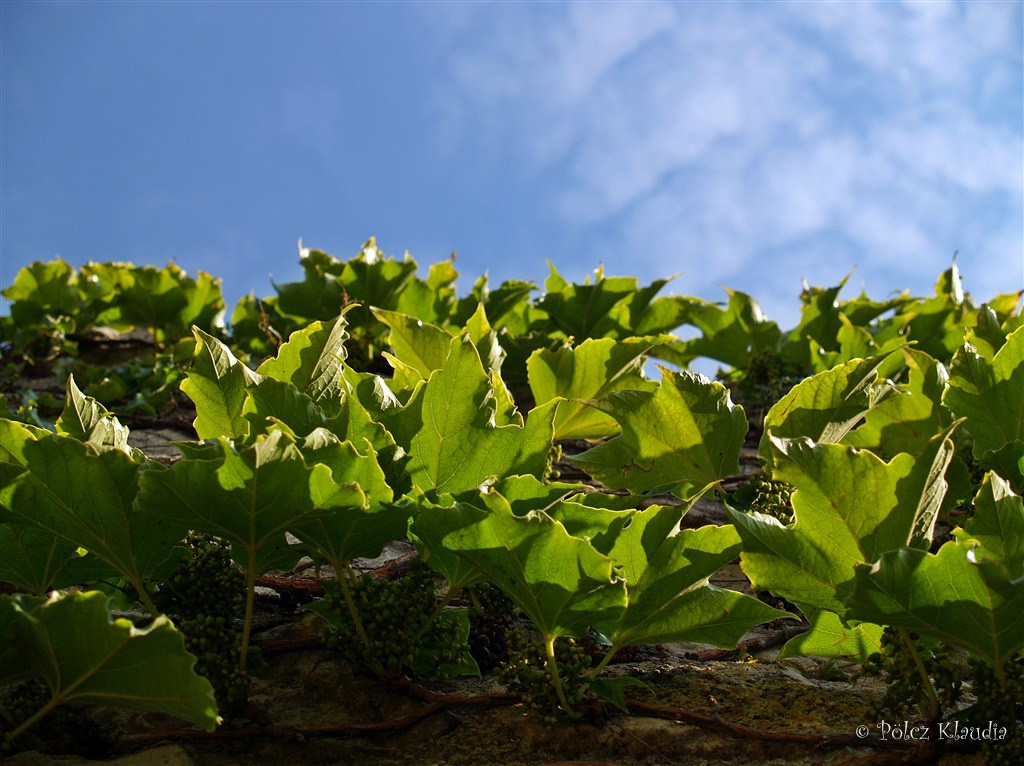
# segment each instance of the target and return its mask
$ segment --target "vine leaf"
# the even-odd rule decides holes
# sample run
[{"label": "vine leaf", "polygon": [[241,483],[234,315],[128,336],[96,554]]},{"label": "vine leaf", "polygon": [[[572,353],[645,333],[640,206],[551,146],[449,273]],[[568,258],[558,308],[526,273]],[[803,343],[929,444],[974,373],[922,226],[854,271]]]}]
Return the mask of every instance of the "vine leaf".
[{"label": "vine leaf", "polygon": [[479,567],[475,566],[471,555],[452,550],[444,542],[447,535],[459,529],[467,524],[467,518],[474,519],[473,510],[465,510],[469,507],[447,507],[430,504],[425,504],[409,526],[409,536],[416,546],[423,561],[446,579],[451,590],[456,592],[485,578],[484,573]]},{"label": "vine leaf", "polygon": [[607,487],[638,492],[669,488],[683,499],[697,496],[705,486],[739,472],[738,458],[748,426],[741,406],[732,404],[728,391],[723,385],[686,370],[675,372],[663,368],[660,384],[653,392],[623,391],[612,393],[603,400],[588,402],[591,406],[610,415],[621,425],[621,435],[569,459]]},{"label": "vine leaf", "polygon": [[416,373],[415,378],[428,379],[433,371],[443,368],[451,346],[452,334],[434,324],[426,323],[414,316],[380,309],[373,309],[374,316],[390,328],[388,341],[394,352],[394,358]]},{"label": "vine leaf", "polygon": [[681,315],[681,322],[695,327],[701,332],[697,337],[683,341],[676,341],[670,348],[670,353],[664,356],[666,360],[685,366],[696,357],[707,357],[721,361],[737,369],[747,368],[753,355],[765,349],[775,349],[782,335],[776,323],[767,319],[754,299],[742,292],[726,289],[729,299],[727,307],[693,297],[677,297]]},{"label": "vine leaf", "polygon": [[949,425],[953,419],[948,409],[941,405],[941,398],[948,384],[948,374],[944,366],[924,352],[904,347],[902,351],[908,370],[908,380],[896,387],[896,391],[867,412],[863,423],[843,438],[843,442],[859,448],[870,449],[880,455],[890,457],[902,452],[914,454],[930,439]]},{"label": "vine leaf", "polygon": [[183,638],[166,616],[160,615],[147,629],[136,629],[127,619],[112,620],[107,608],[107,596],[97,591],[68,594],[57,593],[47,601],[0,595],[0,637],[4,638],[5,651],[0,652],[0,686],[21,677],[40,676],[49,687],[52,697],[48,707],[66,703],[102,704],[174,715],[212,732],[219,721],[212,685],[193,671],[195,657],[185,651]]},{"label": "vine leaf", "polygon": [[902,453],[887,463],[871,453],[840,444],[814,444],[806,440],[770,439],[777,456],[776,477],[795,486],[792,501],[796,522],[788,527],[762,514],[748,514],[725,507],[743,542],[742,566],[755,591],[766,590],[794,602],[844,615],[846,600],[852,592],[855,564],[876,561],[883,553],[906,546],[927,547],[945,489],[944,472],[952,456],[951,427],[930,441],[917,457]]},{"label": "vine leaf", "polygon": [[970,545],[952,540],[943,545],[935,555],[918,549],[905,548],[884,554],[875,564],[862,564],[857,567],[855,589],[849,601],[848,616],[901,627],[965,648],[998,668],[1024,647],[1024,590],[1022,578],[1008,579],[1005,568],[993,562],[978,560]]},{"label": "vine leaf", "polygon": [[495,421],[496,401],[490,377],[484,370],[476,349],[468,339],[456,338],[451,341],[449,355],[444,368],[433,372],[426,383],[418,387],[406,407],[391,416],[398,421],[392,431],[401,445],[407,447],[410,457],[408,468],[412,482],[424,491],[434,490],[453,494],[473,489],[489,476],[524,473],[541,475],[545,472],[552,441],[552,423],[558,402],[550,402],[533,410],[524,425],[513,423],[498,426]]},{"label": "vine leaf", "polygon": [[1013,492],[1008,483],[999,476],[991,472],[986,475],[975,499],[975,515],[967,521],[964,529],[956,529],[953,534],[961,542],[975,546],[975,560],[980,557],[1006,567],[1008,576],[1012,579],[1024,578],[1024,514],[1021,497]]},{"label": "vine leaf", "polygon": [[93,398],[86,395],[79,389],[72,374],[66,383],[65,405],[61,414],[55,423],[56,432],[103,448],[119,449],[129,454],[134,454],[128,443],[129,429],[121,424],[114,415]]},{"label": "vine leaf", "polygon": [[854,359],[806,379],[795,386],[770,409],[764,420],[764,434],[760,443],[760,456],[766,465],[771,465],[776,454],[771,448],[771,437],[792,439],[805,437],[816,443],[839,443],[862,420],[866,413],[879,404],[892,390],[888,384],[876,384],[878,369],[886,360],[889,354],[860,359]]},{"label": "vine leaf", "polygon": [[203,440],[221,437],[235,438],[245,435],[247,428],[242,410],[246,397],[246,386],[257,379],[254,373],[238,360],[224,343],[198,328],[193,328],[196,344],[192,366],[186,378],[181,384],[181,389],[194,403],[197,415],[194,424],[197,435]]},{"label": "vine leaf", "polygon": [[[299,519],[289,528],[292,533],[314,548],[339,571],[353,557],[375,558],[387,543],[406,535],[410,514],[409,507],[392,503],[394,495],[368,441],[364,443],[365,453],[360,453],[350,441],[340,442],[333,434],[320,429],[305,440],[302,452],[308,464],[324,465],[329,468],[334,485],[316,484],[318,495],[313,498],[314,506],[332,509],[331,515]],[[326,489],[327,494],[319,496],[320,488]]]},{"label": "vine leaf", "polygon": [[[528,381],[536,403],[541,404],[557,398],[584,400],[600,399],[615,391],[630,389],[652,391],[657,385],[643,375],[643,364],[652,350],[671,341],[671,336],[634,337],[618,341],[609,338],[587,339],[574,348],[567,345],[557,349],[538,349],[527,360]],[[565,401],[560,405],[555,421],[555,439],[596,439],[614,435],[620,428],[613,417],[580,401]]]},{"label": "vine leaf", "polygon": [[24,524],[0,524],[0,581],[10,583],[42,597],[54,586],[60,572],[76,554],[76,546],[59,537],[55,537],[51,532]]},{"label": "vine leaf", "polygon": [[246,579],[246,601],[239,669],[245,670],[254,604],[255,581],[259,573],[281,566],[281,562],[289,559],[294,562],[293,549],[285,543],[285,530],[316,515],[332,515],[337,507],[366,506],[366,499],[360,488],[353,484],[337,485],[326,465],[307,466],[292,436],[284,430],[276,429],[267,434],[258,435],[252,444],[241,449],[221,436],[215,443],[218,450],[201,460],[181,460],[169,469],[148,471],[143,477],[139,503],[152,514],[222,538],[232,543],[232,557],[244,567]]},{"label": "vine leaf", "polygon": [[978,353],[974,347],[966,342],[956,353],[951,364],[949,386],[942,401],[957,415],[968,417],[966,426],[974,438],[974,455],[989,467],[998,468],[1005,478],[1022,485],[1024,473],[1024,327],[1019,327],[1007,336],[1005,342],[990,360]]},{"label": "vine leaf", "polygon": [[275,358],[267,359],[257,369],[257,374],[292,384],[299,391],[305,394],[329,414],[335,414],[342,404],[347,387],[344,382],[344,364],[348,354],[344,345],[348,335],[347,331],[346,311],[331,321],[314,321],[304,328],[293,332],[286,343],[281,346]]},{"label": "vine leaf", "polygon": [[615,623],[598,625],[615,647],[675,642],[700,642],[732,648],[748,629],[758,624],[782,617],[795,616],[775,609],[750,596],[711,585],[708,578],[740,553],[740,538],[731,525],[705,527],[678,532],[679,523],[688,507],[654,506],[636,512],[618,535],[609,554],[623,572],[627,585],[627,606]]},{"label": "vine leaf", "polygon": [[872,623],[853,620],[848,621],[833,612],[816,608],[806,604],[796,604],[810,623],[810,629],[790,639],[780,652],[779,660],[794,656],[818,656],[864,662],[874,653],[880,651],[883,626]]},{"label": "vine leaf", "polygon": [[74,546],[81,546],[119,572],[135,587],[143,601],[147,601],[143,580],[171,555],[174,545],[184,537],[187,528],[141,511],[135,505],[143,466],[121,451],[113,448],[98,453],[95,446],[39,430],[34,434],[26,426],[0,419],[0,442],[6,447],[6,458],[0,466],[0,520],[35,526]]},{"label": "vine leaf", "polygon": [[545,639],[582,635],[590,626],[614,620],[625,604],[625,584],[614,577],[612,560],[597,551],[588,541],[570,535],[563,526],[542,512],[530,512],[523,516],[516,516],[505,499],[493,492],[480,496],[486,510],[464,503],[456,503],[447,520],[453,528],[442,539],[443,545],[478,570],[482,577],[503,590],[534,623]]},{"label": "vine leaf", "polygon": [[[142,478],[140,504],[149,513],[231,541],[235,558],[253,575],[262,570],[261,553],[273,554],[273,549],[288,528],[313,514],[330,515],[330,509],[314,508],[313,492],[318,490],[322,498],[330,497],[336,485],[327,466],[308,466],[292,437],[282,430],[258,436],[254,443],[241,449],[222,437],[217,440],[218,455],[202,460],[183,460],[168,469],[148,471]],[[355,504],[365,505],[360,491],[352,495]]]}]

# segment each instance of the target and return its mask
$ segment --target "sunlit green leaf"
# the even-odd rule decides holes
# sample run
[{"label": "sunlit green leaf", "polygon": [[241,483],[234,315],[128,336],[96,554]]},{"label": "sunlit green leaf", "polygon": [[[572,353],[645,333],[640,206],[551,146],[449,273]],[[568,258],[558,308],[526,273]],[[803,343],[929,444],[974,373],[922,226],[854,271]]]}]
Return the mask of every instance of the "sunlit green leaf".
[{"label": "sunlit green leaf", "polygon": [[328,414],[332,414],[339,408],[344,397],[343,367],[347,354],[344,344],[347,337],[345,316],[343,312],[333,320],[312,322],[304,329],[294,332],[280,348],[276,357],[265,361],[256,369],[258,374],[290,383],[324,409]]},{"label": "sunlit green leaf", "polygon": [[193,425],[200,439],[210,439],[222,436],[232,438],[244,435],[247,428],[245,419],[242,412],[248,383],[257,379],[254,373],[235,357],[225,344],[198,328],[194,328],[193,333],[196,339],[196,349],[192,367],[189,371],[188,376],[181,384],[181,389],[195,404],[197,416]]},{"label": "sunlit green leaf", "polygon": [[807,438],[819,443],[839,443],[862,420],[866,413],[879,404],[892,391],[888,385],[876,383],[878,377],[877,370],[884,360],[884,355],[863,359],[855,359],[806,379],[795,386],[770,409],[764,420],[764,434],[760,443],[760,454],[763,461],[770,465],[774,455],[769,445],[771,438]]},{"label": "sunlit green leaf", "polygon": [[590,405],[612,416],[621,426],[621,435],[570,459],[607,487],[642,492],[654,489],[670,489],[683,497],[691,497],[703,487],[739,472],[738,457],[748,427],[742,408],[732,403],[728,391],[723,385],[688,371],[674,372],[663,369],[660,385],[653,392],[623,391],[614,393]]},{"label": "sunlit green leaf", "polygon": [[865,622],[847,621],[833,612],[815,608],[805,604],[798,604],[801,610],[810,623],[810,629],[789,640],[780,652],[779,659],[797,656],[817,656],[864,662],[873,654],[880,651],[883,626]]},{"label": "sunlit green leaf", "polygon": [[545,638],[569,635],[582,635],[589,626],[613,621],[625,604],[625,590],[622,582],[614,582],[612,560],[598,552],[585,540],[569,535],[563,526],[545,514],[534,512],[517,517],[501,496],[489,495],[487,511],[461,502],[452,509],[457,518],[453,529],[443,539],[444,546],[462,557],[486,579],[503,590],[535,624]]},{"label": "sunlit green leaf", "polygon": [[391,429],[400,445],[404,434],[408,440],[409,472],[413,482],[423,490],[456,493],[474,488],[489,476],[521,473],[544,474],[551,445],[555,402],[539,407],[530,413],[524,426],[495,424],[495,404],[493,390],[475,348],[467,339],[452,340],[449,356],[443,369],[435,371],[407,407],[395,416],[397,428]]},{"label": "sunlit green leaf", "polygon": [[754,625],[788,615],[749,596],[709,584],[708,578],[740,553],[740,539],[732,525],[706,527],[677,531],[686,507],[653,506],[634,514],[616,539],[609,555],[622,570],[627,582],[627,602],[625,610],[617,621],[597,625],[615,646],[641,645],[671,642],[699,642],[731,647]]},{"label": "sunlit green leaf", "polygon": [[743,541],[742,566],[755,591],[766,590],[794,602],[843,614],[845,600],[852,591],[854,568],[857,563],[876,561],[884,552],[911,545],[927,547],[945,490],[944,472],[952,456],[952,443],[947,439],[950,429],[929,442],[919,455],[900,454],[887,463],[868,451],[859,451],[842,444],[813,444],[806,440],[770,440],[777,454],[776,477],[796,487],[792,500],[796,522],[788,528],[772,517],[727,510]]},{"label": "sunlit green leaf", "polygon": [[84,442],[89,442],[100,448],[118,449],[131,454],[131,449],[128,445],[129,429],[121,424],[114,415],[93,398],[85,396],[76,384],[73,375],[68,377],[64,411],[55,423],[57,433],[69,436]]},{"label": "sunlit green leaf", "polygon": [[[530,386],[536,403],[543,404],[556,398],[596,400],[620,390],[653,390],[657,384],[646,379],[643,373],[644,362],[653,349],[669,340],[668,336],[628,338],[620,341],[607,338],[586,340],[576,347],[564,346],[556,350],[541,349],[534,352],[527,361]],[[613,417],[583,402],[565,401],[559,407],[555,422],[555,439],[597,439],[618,433],[618,424]]]},{"label": "sunlit green leaf", "polygon": [[958,350],[951,365],[949,387],[943,401],[956,415],[968,417],[966,427],[974,437],[974,454],[979,457],[992,450],[998,450],[1008,443],[1024,441],[1024,327],[1012,332],[990,362],[967,343]]}]

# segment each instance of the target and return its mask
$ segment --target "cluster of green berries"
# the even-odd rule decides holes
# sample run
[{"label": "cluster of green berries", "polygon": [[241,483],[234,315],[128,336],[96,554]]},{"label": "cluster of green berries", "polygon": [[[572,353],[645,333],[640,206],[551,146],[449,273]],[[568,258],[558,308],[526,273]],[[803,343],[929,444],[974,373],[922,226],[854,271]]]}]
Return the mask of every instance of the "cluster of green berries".
[{"label": "cluster of green berries", "polygon": [[325,586],[324,602],[338,618],[338,630],[328,635],[328,645],[341,650],[348,660],[382,677],[389,677],[416,672],[426,676],[444,676],[444,666],[458,665],[467,649],[456,622],[438,618],[438,596],[436,580],[431,570],[417,559],[408,574],[394,581],[376,580],[368,574],[348,583],[356,614],[352,615],[340,586],[336,583]]},{"label": "cluster of green berries", "polygon": [[[0,749],[0,753],[9,752],[14,748],[14,742],[8,737],[11,732],[34,715],[51,700],[50,688],[40,679],[32,678],[6,688],[0,698]],[[64,708],[58,708],[53,712],[60,713]],[[18,737],[20,742],[24,737]]]},{"label": "cluster of green berries", "polygon": [[774,350],[765,349],[752,356],[745,373],[741,386],[743,393],[750,398],[755,409],[767,409],[784,396],[797,383],[804,378],[803,372],[796,363]]},{"label": "cluster of green berries", "polygon": [[[185,636],[185,649],[197,657],[195,671],[209,680],[214,689],[220,711],[224,712],[239,707],[246,701],[250,680],[249,673],[239,670],[241,655],[242,635],[232,628],[223,616],[198,615],[194,618],[180,621],[179,628]],[[258,649],[250,647],[248,662],[252,665],[258,664]]]},{"label": "cluster of green berries", "polygon": [[226,609],[233,615],[244,589],[244,577],[232,561],[230,544],[216,537],[190,530],[185,542],[186,553],[178,567],[166,581],[158,596],[159,606],[165,611],[190,619],[200,615],[216,614]]},{"label": "cluster of green berries", "polygon": [[[509,658],[499,666],[496,676],[522,703],[526,712],[537,720],[551,727],[569,713],[562,709],[556,690],[552,682],[552,670],[549,666],[543,644],[518,627],[509,633]],[[558,638],[555,643],[556,670],[567,701],[572,706],[579,704],[589,688],[590,679],[588,673],[593,658],[572,638]]]},{"label": "cluster of green berries", "polygon": [[[184,634],[186,649],[197,657],[195,671],[208,679],[214,688],[221,713],[241,706],[246,700],[250,679],[248,673],[239,670],[242,638],[234,625],[244,589],[244,577],[232,561],[229,544],[215,537],[190,531],[185,543],[187,552],[178,568],[167,580],[157,599],[160,609],[175,616],[178,628]],[[250,647],[247,661],[252,668],[259,663],[258,652]]]},{"label": "cluster of green berries", "polygon": [[483,674],[492,670],[509,659],[508,646],[508,634],[518,610],[512,601],[497,587],[489,583],[480,583],[469,588],[469,597],[471,604],[468,611],[471,627],[468,641],[470,653]]},{"label": "cluster of green berries", "polygon": [[752,493],[751,510],[771,516],[786,524],[792,523],[794,519],[793,509],[791,499],[794,490],[793,486],[785,482],[772,479],[770,470],[761,469],[750,478],[749,485]]},{"label": "cluster of green berries", "polygon": [[983,728],[991,722],[1006,729],[1006,736],[1001,739],[982,742],[982,748],[985,762],[991,766],[1017,766],[1024,763],[1024,654],[1004,665],[1005,685],[1001,685],[993,667],[987,663],[979,660],[971,659],[972,689],[977,701],[971,710],[972,724]]},{"label": "cluster of green berries", "polygon": [[915,718],[927,718],[929,696],[914,655],[915,651],[930,680],[931,690],[938,704],[939,720],[946,712],[954,709],[960,696],[962,681],[957,675],[951,650],[943,644],[930,648],[915,634],[908,634],[914,647],[913,652],[901,636],[898,628],[887,626],[881,637],[881,651],[871,655],[862,670],[863,674],[878,676],[888,684],[885,695],[874,703],[868,713],[872,720],[901,720]]}]

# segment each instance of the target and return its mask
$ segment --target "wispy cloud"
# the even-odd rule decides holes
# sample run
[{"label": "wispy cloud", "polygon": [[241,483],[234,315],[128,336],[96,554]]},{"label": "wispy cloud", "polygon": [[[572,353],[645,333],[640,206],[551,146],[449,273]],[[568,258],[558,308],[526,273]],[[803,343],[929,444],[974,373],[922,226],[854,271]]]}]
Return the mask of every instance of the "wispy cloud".
[{"label": "wispy cloud", "polygon": [[970,287],[981,297],[1022,286],[1022,228],[1022,6],[1012,3],[846,3],[678,4],[584,4],[521,6],[488,27],[481,16],[452,55],[445,87],[465,123],[495,136],[493,150],[510,153],[523,172],[544,179],[549,213],[584,250],[613,270],[652,278],[683,270],[679,290],[704,294],[725,283],[765,297],[764,289],[782,291],[779,307],[790,306],[801,276],[820,283],[837,279],[855,266],[873,294],[904,286],[925,290],[959,247]]}]

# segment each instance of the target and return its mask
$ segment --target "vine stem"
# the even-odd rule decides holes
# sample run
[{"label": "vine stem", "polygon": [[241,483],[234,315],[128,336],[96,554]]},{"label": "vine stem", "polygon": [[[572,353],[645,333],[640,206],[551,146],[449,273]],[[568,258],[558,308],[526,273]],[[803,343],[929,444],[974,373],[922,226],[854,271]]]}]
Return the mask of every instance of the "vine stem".
[{"label": "vine stem", "polygon": [[922,680],[928,704],[927,716],[930,721],[936,721],[940,718],[941,712],[938,700],[934,692],[930,678],[922,660],[906,628],[898,627],[898,631],[904,644],[914,661],[915,666]]},{"label": "vine stem", "polygon": [[551,684],[555,690],[560,704],[562,708],[569,717],[576,719],[581,718],[582,714],[571,707],[566,697],[564,689],[560,679],[555,652],[555,636],[549,636],[545,635],[544,639],[546,658],[546,667],[548,671]]},{"label": "vine stem", "polygon": [[610,663],[621,647],[620,646],[612,645],[605,654],[596,666],[590,670],[588,674],[591,681],[596,680],[605,667]]},{"label": "vine stem", "polygon": [[158,609],[152,599],[143,581],[134,579],[130,582],[135,589],[143,608],[150,612],[154,619],[158,616],[163,613],[162,610]]},{"label": "vine stem", "polygon": [[250,555],[249,564],[246,568],[246,596],[245,611],[243,621],[243,630],[240,653],[239,666],[239,671],[245,674],[249,646],[255,599],[255,584],[256,578],[255,555]]}]

